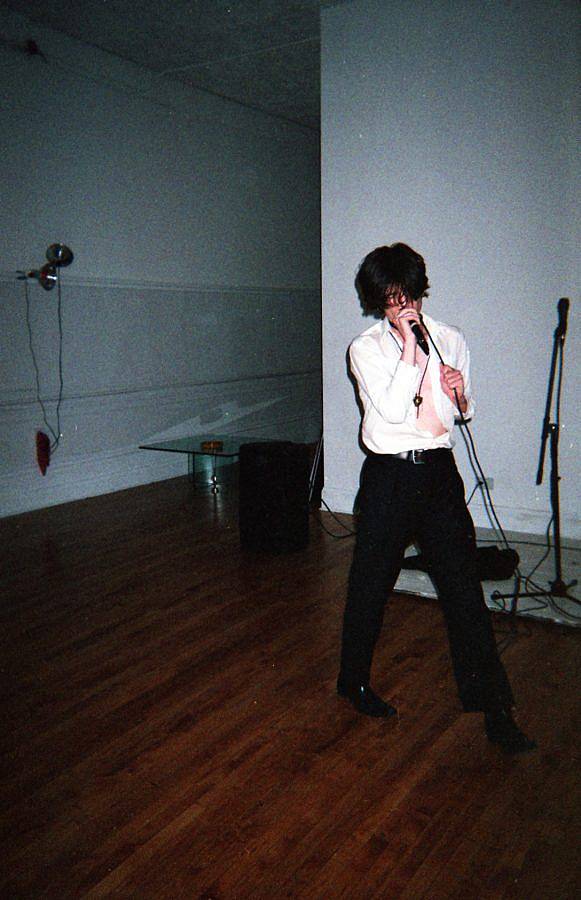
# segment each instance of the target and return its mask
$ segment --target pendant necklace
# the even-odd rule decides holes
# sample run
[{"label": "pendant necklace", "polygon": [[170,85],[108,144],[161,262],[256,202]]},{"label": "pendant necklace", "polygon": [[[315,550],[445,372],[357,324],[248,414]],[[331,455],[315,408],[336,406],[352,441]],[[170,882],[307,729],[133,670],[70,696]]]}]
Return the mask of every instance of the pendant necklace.
[{"label": "pendant necklace", "polygon": [[[417,416],[419,416],[419,409],[423,401],[423,397],[421,395],[421,390],[429,362],[429,356],[426,360],[426,364],[424,368],[417,391],[413,398],[413,402],[417,412]],[[403,346],[400,345],[392,331],[390,329],[389,333],[399,350],[403,353]]]},{"label": "pendant necklace", "polygon": [[417,416],[419,416],[419,409],[423,401],[423,397],[421,395],[421,390],[422,386],[427,370],[429,359],[427,359],[426,364],[423,371],[417,391],[413,399],[414,404],[416,407],[417,412]]}]

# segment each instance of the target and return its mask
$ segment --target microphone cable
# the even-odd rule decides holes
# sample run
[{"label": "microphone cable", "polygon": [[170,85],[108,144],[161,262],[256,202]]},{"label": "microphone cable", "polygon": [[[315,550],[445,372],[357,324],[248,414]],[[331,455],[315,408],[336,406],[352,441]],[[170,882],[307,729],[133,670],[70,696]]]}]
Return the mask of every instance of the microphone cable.
[{"label": "microphone cable", "polygon": [[[506,549],[512,549],[500,522],[496,514],[490,493],[476,450],[475,444],[466,419],[461,409],[457,390],[453,389],[462,427],[461,433],[465,443],[470,463],[477,480],[477,483],[469,499],[471,499],[478,487],[484,488],[483,498],[486,512],[494,530],[497,528],[501,537],[496,537],[505,544]],[[335,514],[321,498],[322,503],[335,520],[348,533],[340,535],[333,534],[325,526],[320,519],[316,517],[322,529],[332,536],[339,539],[354,536],[356,532],[351,530],[337,518]],[[427,327],[422,317],[420,316],[421,323],[442,365],[447,365],[444,360]],[[523,578],[517,567],[518,578]],[[469,442],[466,437],[467,433]]]},{"label": "microphone cable", "polygon": [[337,517],[336,513],[331,509],[322,497],[321,498],[320,502],[331,516],[346,533],[342,534],[336,534],[329,530],[318,515],[315,515],[313,510],[310,512],[323,531],[333,538],[339,540],[356,536],[356,531],[351,529]]},{"label": "microphone cable", "polygon": [[21,278],[24,282],[25,304],[25,313],[29,347],[35,375],[36,391],[36,399],[40,406],[44,422],[53,439],[50,445],[50,454],[54,454],[59,445],[61,437],[60,411],[63,398],[63,330],[62,299],[60,277],[57,282],[57,312],[58,334],[58,365],[59,387],[56,406],[56,430],[50,423],[47,410],[41,395],[41,379],[38,361],[34,346],[28,282],[27,278]]},{"label": "microphone cable", "polygon": [[[483,470],[478,457],[474,441],[466,419],[460,405],[458,393],[454,388],[456,405],[460,417],[461,431],[467,452],[469,461],[477,481],[475,488],[470,497],[471,499],[476,489],[480,486],[483,490],[482,496],[484,501],[485,510],[494,530],[498,527],[497,538],[501,540],[507,550],[512,550],[501,524],[497,516]],[[513,621],[508,631],[495,631],[498,636],[504,635],[498,642],[498,651],[500,656],[517,639],[518,635],[516,625]],[[434,349],[442,365],[447,365],[444,360],[427,327],[422,319],[422,324]],[[517,564],[515,568],[514,581],[514,591],[517,592],[522,581],[523,576]]]},{"label": "microphone cable", "polygon": [[[478,482],[469,499],[479,487],[483,489],[483,499],[486,512],[494,530],[495,523],[507,550],[512,550],[495,510],[488,486],[477,453],[474,441],[466,419],[460,406],[457,390],[453,389],[462,427],[461,433],[465,443],[470,464]],[[547,539],[548,547],[547,552],[528,575],[524,575],[518,565],[515,567],[514,584],[514,593],[517,599],[521,591],[521,586],[539,588],[532,578],[533,575],[549,553],[550,547],[549,529],[552,519],[547,528]],[[579,617],[565,610],[557,604],[555,596],[549,593],[550,601],[537,600],[535,606],[527,608],[526,612],[531,612],[551,606],[564,616],[575,621],[579,621]],[[426,325],[422,319],[422,324],[434,349],[441,363],[446,364]],[[490,597],[499,611],[507,612],[506,607],[499,604],[493,593]],[[509,633],[508,642],[511,642]]]},{"label": "microphone cable", "polygon": [[[484,491],[483,497],[488,514],[487,502],[488,504],[495,524],[501,536],[502,541],[507,549],[512,549],[509,544],[508,540],[500,522],[497,516],[483,470],[478,457],[474,441],[466,419],[460,405],[457,389],[454,388],[454,393],[456,404],[460,418],[460,422],[466,432],[462,432],[466,446],[470,463],[476,477]],[[422,317],[422,325],[442,365],[447,366]],[[466,434],[468,438],[468,443],[466,440]]]}]

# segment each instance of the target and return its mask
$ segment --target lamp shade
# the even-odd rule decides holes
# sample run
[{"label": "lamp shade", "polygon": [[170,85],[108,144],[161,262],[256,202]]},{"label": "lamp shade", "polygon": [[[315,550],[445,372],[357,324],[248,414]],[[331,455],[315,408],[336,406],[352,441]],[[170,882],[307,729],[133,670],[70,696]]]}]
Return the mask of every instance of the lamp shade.
[{"label": "lamp shade", "polygon": [[38,277],[39,283],[45,290],[49,291],[53,289],[57,282],[57,272],[55,264],[46,263],[40,270]]},{"label": "lamp shade", "polygon": [[48,248],[46,252],[46,257],[49,262],[58,267],[64,267],[70,265],[73,260],[73,254],[69,247],[61,243],[53,243]]}]

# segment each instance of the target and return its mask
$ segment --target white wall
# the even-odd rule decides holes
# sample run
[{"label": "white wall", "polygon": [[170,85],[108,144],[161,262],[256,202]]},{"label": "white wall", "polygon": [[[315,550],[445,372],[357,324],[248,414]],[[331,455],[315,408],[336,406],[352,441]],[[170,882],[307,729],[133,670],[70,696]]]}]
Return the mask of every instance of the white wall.
[{"label": "white wall", "polygon": [[[352,282],[361,259],[377,245],[404,240],[424,255],[432,288],[424,310],[465,330],[471,347],[478,409],[472,428],[485,474],[495,479],[494,501],[505,528],[543,533],[550,514],[548,479],[538,488],[535,484],[557,301],[563,295],[575,300],[579,273],[575,138],[577,4],[563,0],[413,0],[357,0],[322,13],[322,157],[323,337],[326,502],[336,510],[351,511],[363,457],[357,443],[359,420],[352,387],[346,376],[345,354],[349,341],[373,322],[363,317]],[[563,534],[578,535],[579,435],[576,410],[578,321],[573,304],[569,322],[561,411],[560,460]],[[460,435],[456,452],[469,492],[474,484]],[[476,499],[471,505],[477,526],[490,524]]]},{"label": "white wall", "polygon": [[[2,96],[0,119],[3,164],[0,279],[0,513],[4,515],[184,473],[186,459],[139,451],[138,444],[167,436],[222,430],[299,438],[320,420],[320,275],[319,138],[316,133],[171,82],[3,10],[3,35],[15,44],[33,37],[49,61],[27,56],[4,43],[0,49]],[[61,444],[44,479],[35,465],[35,429],[46,430],[38,404],[28,340],[23,283],[15,279],[15,270],[39,268],[48,245],[58,240],[68,244],[76,254],[73,265],[62,272],[64,398],[61,409]],[[46,293],[34,282],[29,287],[31,325],[41,370],[41,386],[53,423],[58,386],[57,292]]]}]

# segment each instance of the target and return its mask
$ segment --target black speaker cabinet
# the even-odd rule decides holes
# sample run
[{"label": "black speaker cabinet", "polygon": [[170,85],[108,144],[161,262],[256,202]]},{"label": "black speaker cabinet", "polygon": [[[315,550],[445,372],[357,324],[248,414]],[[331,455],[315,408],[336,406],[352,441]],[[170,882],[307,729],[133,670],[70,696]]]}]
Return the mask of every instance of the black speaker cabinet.
[{"label": "black speaker cabinet", "polygon": [[289,442],[272,442],[241,444],[239,459],[239,525],[241,545],[246,549],[268,551],[276,553],[305,548],[309,543],[309,499],[310,453],[307,445]]}]

